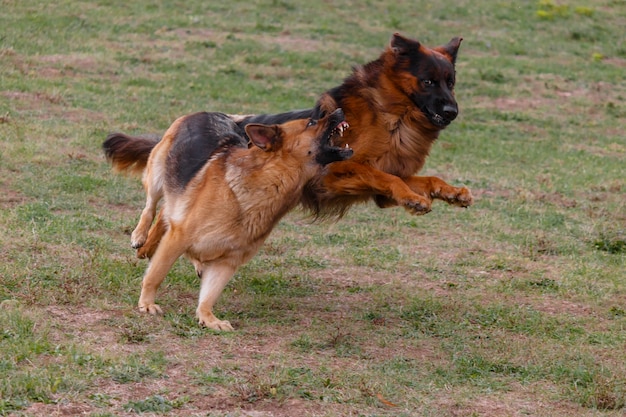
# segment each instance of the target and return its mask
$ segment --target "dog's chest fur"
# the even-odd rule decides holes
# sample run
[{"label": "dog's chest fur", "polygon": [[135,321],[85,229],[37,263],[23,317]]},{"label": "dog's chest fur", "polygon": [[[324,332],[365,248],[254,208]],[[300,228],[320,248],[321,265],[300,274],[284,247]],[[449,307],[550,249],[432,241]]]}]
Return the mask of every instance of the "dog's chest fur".
[{"label": "dog's chest fur", "polygon": [[225,168],[224,178],[238,204],[244,227],[255,235],[254,231],[273,226],[274,221],[296,205],[298,201],[297,197],[304,184],[306,177],[311,175],[305,171],[313,168],[306,165],[301,165],[299,161],[284,154],[268,153],[253,148],[246,150],[236,150],[229,155]]}]

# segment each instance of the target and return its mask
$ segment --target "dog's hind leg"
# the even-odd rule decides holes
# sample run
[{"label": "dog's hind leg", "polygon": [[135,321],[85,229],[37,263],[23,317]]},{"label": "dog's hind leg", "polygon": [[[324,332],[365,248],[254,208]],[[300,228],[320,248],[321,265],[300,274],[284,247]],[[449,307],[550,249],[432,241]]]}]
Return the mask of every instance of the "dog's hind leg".
[{"label": "dog's hind leg", "polygon": [[199,298],[199,302],[196,314],[200,324],[205,326],[214,330],[230,331],[234,330],[229,321],[219,320],[213,313],[213,307],[227,284],[235,272],[237,268],[227,261],[219,260],[202,265],[201,286]]},{"label": "dog's hind leg", "polygon": [[161,309],[155,302],[156,294],[157,290],[165,278],[175,261],[186,251],[188,244],[184,238],[184,234],[179,232],[175,232],[170,228],[163,237],[152,258],[144,276],[138,305],[141,312],[146,312],[152,314],[162,313]]}]

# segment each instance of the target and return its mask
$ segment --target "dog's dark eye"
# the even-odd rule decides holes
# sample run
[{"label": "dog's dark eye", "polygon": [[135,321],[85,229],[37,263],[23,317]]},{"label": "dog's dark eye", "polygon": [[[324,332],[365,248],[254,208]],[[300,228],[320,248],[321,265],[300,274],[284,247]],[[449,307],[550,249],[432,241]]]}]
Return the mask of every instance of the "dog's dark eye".
[{"label": "dog's dark eye", "polygon": [[307,128],[313,126],[317,125],[317,120],[311,119],[310,119],[306,126]]},{"label": "dog's dark eye", "polygon": [[452,79],[448,79],[447,81],[447,85],[449,89],[453,89],[453,88],[455,84],[454,80]]},{"label": "dog's dark eye", "polygon": [[430,79],[425,79],[424,81],[423,79],[423,84],[427,87],[432,87],[434,85],[434,81]]}]

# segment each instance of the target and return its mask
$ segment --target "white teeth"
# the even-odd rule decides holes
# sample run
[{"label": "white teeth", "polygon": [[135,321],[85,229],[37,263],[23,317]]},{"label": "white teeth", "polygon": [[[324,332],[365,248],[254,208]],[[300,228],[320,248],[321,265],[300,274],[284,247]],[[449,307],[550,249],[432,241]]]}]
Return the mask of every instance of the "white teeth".
[{"label": "white teeth", "polygon": [[347,130],[349,126],[348,125],[345,121],[338,126],[338,129],[341,137],[342,136],[343,138],[343,133]]},{"label": "white teeth", "polygon": [[346,142],[345,147],[347,149],[349,149],[349,146]]}]

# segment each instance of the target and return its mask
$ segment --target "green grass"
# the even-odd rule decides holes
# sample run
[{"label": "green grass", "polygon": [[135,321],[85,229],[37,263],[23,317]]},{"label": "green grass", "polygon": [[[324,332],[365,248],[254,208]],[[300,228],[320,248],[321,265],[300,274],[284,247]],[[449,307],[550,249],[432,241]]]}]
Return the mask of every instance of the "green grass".
[{"label": "green grass", "polygon": [[[0,16],[0,415],[48,416],[53,414],[103,416],[136,415],[284,416],[456,416],[622,416],[626,407],[626,242],[626,142],[622,131],[625,116],[626,10],[620,0],[503,2],[494,0],[426,2],[291,2],[268,0],[223,3],[194,1],[157,3],[107,1],[4,2]],[[238,331],[224,335],[198,327],[194,317],[199,284],[192,267],[183,259],[174,266],[158,296],[166,315],[146,318],[135,310],[145,262],[135,259],[128,240],[145,200],[139,181],[112,173],[99,148],[108,132],[161,133],[178,116],[200,110],[246,113],[275,112],[311,106],[321,92],[340,83],[353,66],[376,58],[396,30],[434,47],[456,36],[464,37],[457,63],[457,92],[461,114],[436,142],[423,173],[472,188],[477,203],[466,211],[436,203],[429,215],[414,218],[400,209],[379,210],[371,204],[357,207],[338,223],[312,223],[295,211],[280,224],[257,257],[239,270],[217,304],[217,316],[230,320]]]}]

